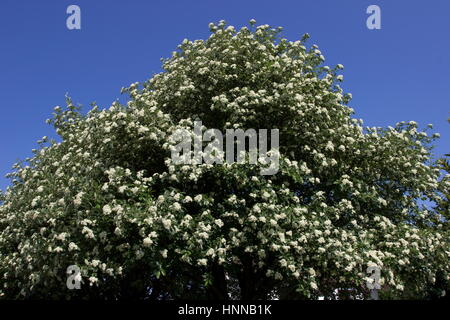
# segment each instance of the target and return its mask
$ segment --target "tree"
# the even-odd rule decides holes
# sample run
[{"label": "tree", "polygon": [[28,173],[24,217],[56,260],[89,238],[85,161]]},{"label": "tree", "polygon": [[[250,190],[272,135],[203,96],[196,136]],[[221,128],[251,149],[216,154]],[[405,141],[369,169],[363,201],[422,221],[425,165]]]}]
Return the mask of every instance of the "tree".
[{"label": "tree", "polygon": [[[327,67],[317,46],[306,49],[307,35],[295,43],[281,37],[281,30],[264,25],[256,27],[252,19],[250,26],[236,30],[222,22],[209,25],[212,33],[208,40],[183,41],[171,57],[163,62],[163,71],[141,85],[136,83],[123,90],[131,97],[126,106],[115,103],[105,111],[95,106],[85,114],[68,99],[66,109],[56,107],[51,123],[60,137],[60,142],[43,138],[33,157],[15,165],[15,171],[10,174],[12,185],[2,196],[0,211],[0,296],[9,299],[39,298],[158,299],[193,298],[197,299],[262,298],[299,299],[332,298],[336,288],[351,288],[357,294],[368,297],[366,268],[373,265],[381,269],[381,298],[422,297],[438,271],[448,276],[449,243],[448,222],[439,212],[427,209],[425,201],[438,202],[440,192],[449,189],[449,183],[439,178],[439,165],[432,161],[431,146],[436,137],[419,130],[415,122],[403,122],[389,128],[364,128],[348,105],[351,97],[340,88],[342,66]],[[264,163],[183,165],[172,163],[171,153],[176,143],[173,133],[181,129],[192,129],[194,120],[201,120],[206,128],[280,129],[279,172],[273,175],[259,175]],[[66,269],[73,264],[81,269],[81,289],[68,290]]]}]

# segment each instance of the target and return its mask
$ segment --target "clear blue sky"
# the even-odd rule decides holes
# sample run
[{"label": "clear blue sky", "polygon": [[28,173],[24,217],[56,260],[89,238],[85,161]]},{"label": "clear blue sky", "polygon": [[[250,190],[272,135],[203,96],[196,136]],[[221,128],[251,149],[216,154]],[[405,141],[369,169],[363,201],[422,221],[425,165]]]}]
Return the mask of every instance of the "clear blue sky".
[{"label": "clear blue sky", "polygon": [[[45,135],[54,136],[52,128],[44,123],[55,105],[64,105],[64,96],[67,91],[75,102],[87,106],[95,100],[101,107],[108,107],[112,101],[120,97],[120,88],[137,81],[144,81],[160,70],[160,58],[168,56],[184,38],[197,39],[209,37],[208,23],[223,19],[237,27],[245,25],[253,17],[258,23],[284,27],[286,37],[290,40],[297,40],[307,31],[312,37],[310,44],[317,44],[325,56],[327,65],[333,66],[338,63],[344,64],[344,88],[353,94],[352,106],[356,112],[356,117],[364,119],[367,126],[387,126],[403,120],[413,120],[424,126],[432,122],[442,138],[437,142],[436,154],[440,155],[450,152],[450,125],[445,121],[450,115],[450,0],[388,0],[308,0],[277,1],[255,0],[200,1],[114,0],[0,0],[0,6],[0,146],[0,188],[4,189],[10,182],[4,178],[15,161],[31,155],[31,149],[37,146],[36,141]],[[380,5],[383,25],[381,30],[368,30],[366,26],[366,8],[372,4]],[[67,30],[66,25],[66,9],[71,3],[81,7],[81,30]]]}]

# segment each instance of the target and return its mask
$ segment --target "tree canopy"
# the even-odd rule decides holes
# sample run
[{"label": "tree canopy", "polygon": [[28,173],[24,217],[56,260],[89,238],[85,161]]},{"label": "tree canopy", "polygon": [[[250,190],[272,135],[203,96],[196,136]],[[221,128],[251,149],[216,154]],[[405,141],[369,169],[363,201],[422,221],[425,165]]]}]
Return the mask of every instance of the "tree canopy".
[{"label": "tree canopy", "polygon": [[[68,98],[66,108],[57,107],[50,122],[55,128],[60,141],[43,138],[33,156],[18,164],[10,175],[13,184],[2,195],[0,210],[0,297],[8,299],[50,298],[57,299],[189,299],[314,299],[320,296],[332,298],[338,288],[351,289],[354,294],[368,297],[366,268],[373,265],[381,269],[380,298],[423,297],[425,288],[434,282],[437,272],[448,280],[450,255],[449,246],[448,211],[431,209],[429,203],[439,203],[450,188],[449,178],[441,178],[439,165],[433,158],[432,145],[437,136],[421,130],[415,122],[402,122],[386,128],[366,128],[348,105],[352,95],[344,93],[340,86],[342,64],[332,68],[324,64],[325,59],[317,46],[306,47],[308,35],[295,42],[282,38],[282,29],[253,23],[238,30],[222,22],[210,24],[211,36],[205,40],[184,40],[170,58],[163,61],[163,71],[142,84],[135,83],[122,91],[130,96],[127,106],[116,102],[108,109],[94,107],[85,114]],[[261,164],[174,164],[170,155],[175,143],[172,133],[178,129],[192,129],[195,120],[201,120],[206,128],[278,129],[280,133],[279,170],[275,175],[260,176]],[[66,285],[67,267],[77,265],[81,271],[81,288],[69,290]]]}]

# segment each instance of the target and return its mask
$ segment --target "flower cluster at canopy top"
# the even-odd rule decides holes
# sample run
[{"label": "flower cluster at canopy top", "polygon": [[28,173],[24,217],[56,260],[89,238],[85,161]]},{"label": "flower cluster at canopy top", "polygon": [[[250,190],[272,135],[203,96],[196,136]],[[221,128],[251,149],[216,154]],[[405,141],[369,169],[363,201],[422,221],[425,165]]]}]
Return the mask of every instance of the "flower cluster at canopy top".
[{"label": "flower cluster at canopy top", "polygon": [[[138,294],[149,294],[148,288],[163,288],[169,298],[183,298],[195,291],[195,297],[204,297],[216,281],[217,269],[226,273],[230,288],[237,285],[236,297],[306,297],[329,296],[338,288],[353,288],[366,295],[366,268],[374,264],[381,268],[382,296],[397,297],[407,294],[420,294],[425,286],[433,282],[437,272],[449,275],[449,246],[448,219],[425,207],[426,201],[435,201],[450,188],[449,176],[441,177],[432,159],[431,144],[435,137],[419,130],[416,122],[403,122],[388,128],[363,128],[361,120],[351,118],[353,110],[347,106],[350,96],[339,87],[341,64],[334,68],[324,66],[324,58],[317,46],[305,47],[306,36],[294,43],[281,37],[281,28],[274,29],[266,25],[243,27],[238,31],[222,22],[209,25],[212,33],[208,40],[184,41],[163,65],[164,70],[142,85],[136,83],[123,90],[131,95],[127,107],[115,103],[105,111],[95,106],[85,115],[68,99],[67,109],[56,107],[51,122],[62,139],[57,142],[44,137],[34,155],[10,174],[12,185],[2,196],[0,211],[0,296],[7,298],[45,297],[66,298],[85,296],[118,299],[133,290]],[[169,157],[173,142],[168,137],[179,128],[191,129],[196,118],[209,128],[276,128],[280,130],[280,171],[274,176],[261,176],[259,164],[174,165]],[[81,290],[67,290],[65,269],[70,265],[79,265],[83,282]]]}]

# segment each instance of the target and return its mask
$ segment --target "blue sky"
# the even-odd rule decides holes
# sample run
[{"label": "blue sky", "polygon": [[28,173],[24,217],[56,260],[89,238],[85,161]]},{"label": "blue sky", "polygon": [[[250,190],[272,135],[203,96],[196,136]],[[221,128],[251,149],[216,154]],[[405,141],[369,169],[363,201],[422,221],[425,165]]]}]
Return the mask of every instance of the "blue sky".
[{"label": "blue sky", "polygon": [[[403,120],[414,120],[424,127],[430,122],[441,135],[435,151],[439,155],[450,152],[450,125],[445,121],[450,115],[450,11],[450,0],[415,1],[351,0],[280,0],[276,1],[256,0],[199,1],[89,0],[1,0],[0,5],[0,141],[0,188],[4,189],[10,183],[4,176],[15,161],[31,156],[31,149],[37,146],[36,141],[45,135],[55,136],[51,127],[45,124],[45,119],[49,118],[54,106],[63,104],[66,91],[78,103],[88,107],[94,100],[102,107],[107,107],[120,96],[120,88],[137,81],[144,81],[160,70],[160,58],[168,56],[184,38],[193,40],[209,37],[208,23],[223,19],[239,28],[253,18],[260,24],[284,27],[284,36],[290,40],[297,40],[306,32],[312,36],[310,44],[317,44],[325,56],[327,65],[344,64],[344,89],[354,95],[351,105],[356,110],[356,117],[364,119],[366,126],[387,126]],[[68,30],[66,26],[66,9],[71,3],[81,7],[81,30]],[[369,30],[366,26],[366,9],[371,3],[381,7],[381,30]]]}]

